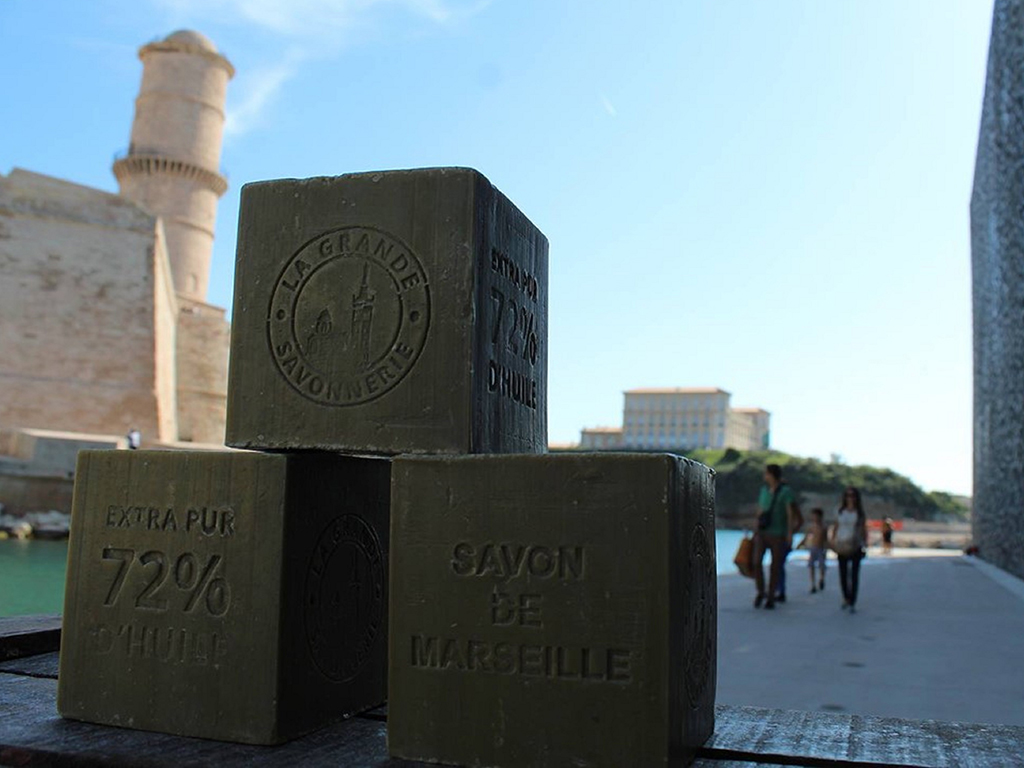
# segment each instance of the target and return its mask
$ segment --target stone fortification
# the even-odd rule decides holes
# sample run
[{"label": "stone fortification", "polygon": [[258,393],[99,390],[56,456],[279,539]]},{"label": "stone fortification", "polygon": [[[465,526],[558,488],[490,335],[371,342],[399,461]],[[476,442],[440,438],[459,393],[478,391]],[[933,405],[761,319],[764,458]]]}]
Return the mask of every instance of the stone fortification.
[{"label": "stone fortification", "polygon": [[1024,0],[995,0],[986,82],[971,205],[974,337],[974,488],[973,535],[983,557],[1020,577],[1024,577],[1024,324],[1020,321],[1024,306],[1024,177],[1020,170],[1024,165]]},{"label": "stone fortification", "polygon": [[226,403],[226,390],[230,336],[230,325],[225,319],[225,309],[179,297],[180,309],[177,328],[177,371],[178,439],[182,441],[223,445],[225,433]]},{"label": "stone fortification", "polygon": [[[0,179],[0,429],[44,429],[65,432],[70,446],[77,443],[74,433],[120,436],[135,426],[150,447],[178,445],[182,441],[223,446],[229,335],[224,309],[205,304],[218,199],[228,186],[219,169],[226,89],[234,68],[202,34],[181,30],[139,49],[144,68],[128,150],[114,165],[120,196],[19,169]],[[0,467],[0,476],[39,477],[49,473],[54,481],[67,481],[67,470],[43,471],[9,461]],[[26,491],[25,504],[35,504]]]},{"label": "stone fortification", "polygon": [[206,37],[194,31],[181,30],[139,49],[143,72],[127,154],[115,162],[113,169],[122,194],[160,217],[166,233],[168,258],[179,309],[176,320],[175,395],[177,407],[177,440],[205,443],[224,443],[229,332],[224,309],[206,304],[217,204],[228,184],[219,171],[227,84],[235,70]]},{"label": "stone fortification", "polygon": [[121,197],[17,169],[8,176],[0,176],[0,390],[0,425],[119,435],[135,425],[151,440],[173,440],[178,436],[174,387],[175,329],[178,306],[172,289],[160,220]]},{"label": "stone fortification", "polygon": [[0,429],[0,501],[3,505],[2,512],[18,515],[49,510],[67,511],[71,509],[74,471],[78,451],[125,448],[125,439],[109,435],[95,435],[32,429]]}]

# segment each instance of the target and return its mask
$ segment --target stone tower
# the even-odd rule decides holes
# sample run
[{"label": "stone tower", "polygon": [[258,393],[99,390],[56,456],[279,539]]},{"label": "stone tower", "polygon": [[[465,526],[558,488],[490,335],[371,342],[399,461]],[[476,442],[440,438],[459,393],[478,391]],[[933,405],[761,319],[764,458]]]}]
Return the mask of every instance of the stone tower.
[{"label": "stone tower", "polygon": [[[57,489],[70,503],[69,464],[39,465],[42,441],[73,445],[113,444],[132,426],[141,430],[144,446],[175,446],[183,442],[224,446],[230,328],[223,308],[206,303],[217,204],[227,185],[219,169],[226,89],[234,68],[205,36],[192,31],[179,31],[139,49],[143,72],[128,153],[113,165],[121,189],[118,195],[19,169],[0,177],[0,499],[28,509],[65,507],[47,488]],[[4,486],[12,465],[2,455],[15,456],[44,480],[25,482],[22,475]]]},{"label": "stone tower", "polygon": [[183,29],[139,49],[143,73],[127,155],[114,162],[113,171],[119,183],[121,195],[162,218],[175,290],[182,298],[198,302],[206,301],[218,198],[226,191],[227,183],[219,171],[227,83],[235,72],[231,64],[203,34]]}]

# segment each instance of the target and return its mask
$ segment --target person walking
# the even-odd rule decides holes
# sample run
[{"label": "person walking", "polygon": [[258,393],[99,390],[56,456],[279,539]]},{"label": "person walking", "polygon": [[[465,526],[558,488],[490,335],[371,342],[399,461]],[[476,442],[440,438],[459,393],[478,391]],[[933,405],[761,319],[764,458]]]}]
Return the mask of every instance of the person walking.
[{"label": "person walking", "polygon": [[[814,507],[811,511],[809,526],[806,533],[798,548],[806,548],[809,553],[808,563],[811,587],[810,591],[812,594],[824,590],[825,584],[827,532],[823,522],[823,509]],[[816,581],[816,566],[818,570],[818,577]]]},{"label": "person walking", "polygon": [[894,527],[892,518],[886,517],[882,524],[883,554],[890,555],[892,554],[893,538],[893,533]]},{"label": "person walking", "polygon": [[837,515],[837,520],[832,527],[830,537],[830,545],[838,556],[841,586],[843,597],[842,609],[854,613],[858,594],[860,566],[867,540],[867,523],[859,490],[852,486],[845,488]]},{"label": "person walking", "polygon": [[793,503],[787,514],[788,521],[786,543],[780,566],[777,589],[775,596],[775,602],[786,602],[786,562],[793,548],[794,534],[801,529],[804,521],[801,513],[797,505]]},{"label": "person walking", "polygon": [[[780,577],[788,551],[792,545],[792,534],[802,526],[802,517],[791,489],[782,480],[782,470],[778,464],[768,464],[764,474],[764,485],[760,491],[758,503],[760,511],[758,518],[758,530],[754,537],[754,572],[757,591],[754,603],[755,608],[773,609],[780,586]],[[771,551],[771,564],[767,591],[765,587],[763,560],[766,551]]]}]

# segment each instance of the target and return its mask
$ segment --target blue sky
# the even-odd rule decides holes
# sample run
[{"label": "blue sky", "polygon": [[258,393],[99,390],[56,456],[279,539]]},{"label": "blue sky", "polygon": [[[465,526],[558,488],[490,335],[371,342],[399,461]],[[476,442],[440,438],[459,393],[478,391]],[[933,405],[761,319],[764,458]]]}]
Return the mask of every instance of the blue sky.
[{"label": "blue sky", "polygon": [[220,205],[209,302],[230,308],[239,189],[246,181],[454,164],[479,168],[543,230],[550,240],[549,437],[555,442],[576,440],[580,427],[620,424],[623,389],[657,386],[719,386],[733,393],[733,404],[771,410],[773,446],[796,454],[892,467],[930,489],[971,492],[971,337],[968,211],[991,15],[989,0],[635,0],[631,3],[536,0],[96,0],[0,0],[0,173],[17,166],[116,192],[110,168],[114,153],[126,147],[141,70],[136,48],[181,27],[209,36],[238,69],[229,91],[223,165],[232,186]]}]

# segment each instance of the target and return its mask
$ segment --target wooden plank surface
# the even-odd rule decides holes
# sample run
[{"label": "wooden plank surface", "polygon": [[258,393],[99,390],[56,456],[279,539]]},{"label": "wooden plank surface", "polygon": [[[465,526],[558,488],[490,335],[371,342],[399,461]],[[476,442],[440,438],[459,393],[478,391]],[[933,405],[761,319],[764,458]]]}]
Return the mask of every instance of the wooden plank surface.
[{"label": "wooden plank surface", "polygon": [[[372,768],[422,764],[388,759],[386,749],[386,725],[379,714],[354,718],[278,747],[255,747],[100,726],[58,718],[55,707],[56,680],[0,672],[0,764],[26,766],[194,766],[215,764],[226,766],[314,766],[341,765]],[[957,724],[719,706],[715,736],[701,749],[695,768],[750,768],[754,766],[864,766],[889,765],[937,767],[1019,766],[1024,729],[1018,727]]]},{"label": "wooden plank surface", "polygon": [[56,680],[58,675],[59,654],[55,651],[31,656],[27,656],[0,662],[0,673],[15,674],[34,677],[44,677]]},{"label": "wooden plank surface", "polygon": [[[278,747],[256,747],[101,726],[62,719],[55,713],[57,653],[52,651],[0,662],[0,765],[93,767],[98,766],[311,766],[348,766],[368,768],[421,765],[387,758],[385,706]],[[700,751],[694,768],[754,768],[758,766],[926,766],[930,768],[1019,766],[1024,752],[1024,727],[910,720],[744,707],[720,706],[716,708],[716,732]],[[45,645],[59,629],[59,617],[0,620],[0,651],[12,636],[22,649]],[[32,638],[34,632],[45,637]]]},{"label": "wooden plank surface", "polygon": [[315,766],[319,765],[380,766],[397,766],[410,764],[387,759],[383,722],[357,717],[279,747],[257,747],[100,726],[60,718],[55,711],[56,680],[0,673],[0,764],[26,766],[255,766]]},{"label": "wooden plank surface", "polygon": [[[214,765],[232,768],[271,766],[291,767],[346,766],[350,768],[395,768],[399,766],[422,766],[426,764],[389,759],[386,750],[386,724],[378,718],[357,717],[278,747],[249,746],[100,726],[63,719],[57,716],[55,706],[56,680],[0,673],[0,764],[39,768],[43,766],[66,768],[124,767],[161,768]],[[763,762],[754,763],[702,759],[694,763],[695,768],[749,768],[753,765],[773,766],[779,763]]]},{"label": "wooden plank surface", "polygon": [[[1020,766],[1024,755],[1024,727],[924,721],[744,707],[718,707],[715,733],[700,751],[702,757],[727,760],[762,759],[793,765],[832,766],[926,766],[930,768],[964,768],[1000,766]],[[803,762],[788,762],[797,757]]]},{"label": "wooden plank surface", "polygon": [[61,615],[55,615],[41,615],[6,617],[0,618],[0,661],[59,650],[61,631]]}]

